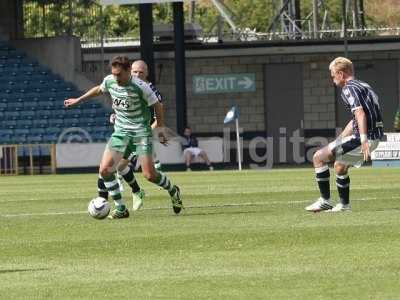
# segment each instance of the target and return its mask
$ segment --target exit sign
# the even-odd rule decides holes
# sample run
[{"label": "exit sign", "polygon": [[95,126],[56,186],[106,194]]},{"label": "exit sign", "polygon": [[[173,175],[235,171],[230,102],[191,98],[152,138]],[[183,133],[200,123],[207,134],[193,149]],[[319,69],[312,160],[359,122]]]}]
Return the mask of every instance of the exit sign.
[{"label": "exit sign", "polygon": [[238,74],[218,74],[196,75],[192,77],[193,81],[193,94],[201,94],[224,93],[251,92],[253,92],[256,90],[255,83],[255,73],[240,73]]}]

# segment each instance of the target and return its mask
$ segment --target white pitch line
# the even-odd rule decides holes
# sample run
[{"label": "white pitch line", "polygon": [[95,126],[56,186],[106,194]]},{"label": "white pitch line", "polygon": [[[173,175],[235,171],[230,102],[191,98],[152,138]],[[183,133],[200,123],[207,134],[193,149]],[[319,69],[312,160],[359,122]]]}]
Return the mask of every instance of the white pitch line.
[{"label": "white pitch line", "polygon": [[[293,201],[284,202],[280,201],[256,202],[235,203],[221,204],[198,205],[186,206],[184,207],[190,209],[215,208],[234,207],[259,206],[266,206],[276,204],[289,204],[309,203],[311,200],[297,200]],[[32,213],[10,214],[0,214],[0,217],[8,218],[15,217],[20,217],[43,216],[71,215],[87,214],[87,211],[69,211],[65,212],[59,212],[37,213]],[[147,208],[141,209],[145,211],[164,210],[168,209],[171,207],[155,207],[151,208]],[[382,199],[377,197],[371,197],[367,198],[354,199],[351,201],[368,201]],[[398,199],[398,197],[385,197],[385,199]]]}]

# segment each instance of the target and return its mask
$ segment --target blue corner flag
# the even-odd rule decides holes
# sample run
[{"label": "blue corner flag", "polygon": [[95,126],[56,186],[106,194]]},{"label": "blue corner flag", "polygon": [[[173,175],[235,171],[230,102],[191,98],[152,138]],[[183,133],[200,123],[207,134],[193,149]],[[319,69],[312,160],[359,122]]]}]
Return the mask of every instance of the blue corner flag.
[{"label": "blue corner flag", "polygon": [[237,107],[235,106],[233,106],[228,112],[225,117],[224,122],[224,124],[226,124],[238,118],[239,116],[239,111]]}]

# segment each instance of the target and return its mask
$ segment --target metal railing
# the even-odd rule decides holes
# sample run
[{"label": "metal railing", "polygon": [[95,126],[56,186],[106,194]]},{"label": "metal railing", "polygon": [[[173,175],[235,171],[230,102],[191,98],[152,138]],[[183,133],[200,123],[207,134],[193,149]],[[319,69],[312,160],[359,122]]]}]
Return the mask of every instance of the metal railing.
[{"label": "metal railing", "polygon": [[0,175],[11,175],[28,174],[32,175],[37,174],[56,174],[56,144],[22,144],[20,145],[0,145]]},{"label": "metal railing", "polygon": [[[104,59],[104,50],[103,46],[104,36],[104,30],[103,7],[93,0],[61,0],[49,2],[45,1],[31,0],[25,0],[23,6],[24,34],[24,38],[35,38],[65,36],[75,36],[80,38],[82,48],[87,48],[89,53],[100,55]],[[86,70],[84,64],[82,71],[87,74],[98,73],[104,74],[104,65],[100,64],[99,69],[94,70],[90,69]]]}]

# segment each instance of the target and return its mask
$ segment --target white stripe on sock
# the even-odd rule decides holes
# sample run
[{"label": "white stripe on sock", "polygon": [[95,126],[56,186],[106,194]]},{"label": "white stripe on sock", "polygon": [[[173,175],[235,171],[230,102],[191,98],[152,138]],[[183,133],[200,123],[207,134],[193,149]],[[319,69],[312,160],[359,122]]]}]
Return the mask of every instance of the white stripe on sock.
[{"label": "white stripe on sock", "polygon": [[324,166],[315,168],[315,173],[322,173],[326,171],[327,170],[329,170],[329,166],[327,165]]},{"label": "white stripe on sock", "polygon": [[121,171],[118,171],[119,174],[123,176],[127,174],[130,170],[130,167],[129,166],[125,166],[127,167]]}]

